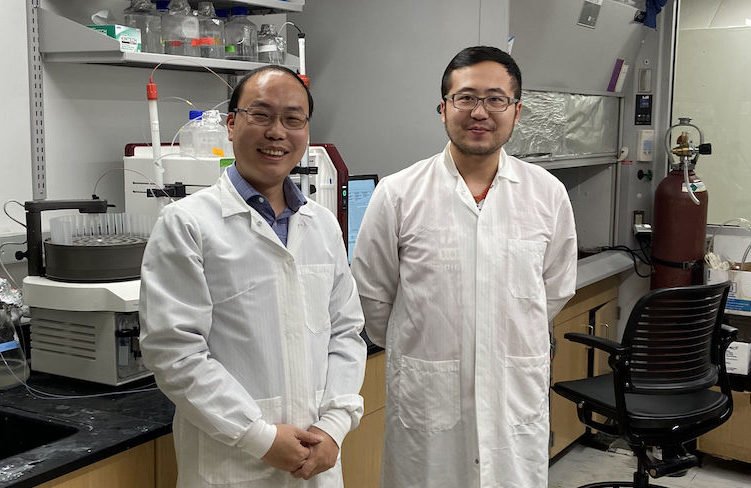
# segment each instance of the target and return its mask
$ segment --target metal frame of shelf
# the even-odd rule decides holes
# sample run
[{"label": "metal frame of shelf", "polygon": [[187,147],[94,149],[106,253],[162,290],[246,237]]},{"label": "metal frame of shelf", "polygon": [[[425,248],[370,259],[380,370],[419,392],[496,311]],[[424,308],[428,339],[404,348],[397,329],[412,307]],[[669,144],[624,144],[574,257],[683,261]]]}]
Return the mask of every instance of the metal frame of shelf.
[{"label": "metal frame of shelf", "polygon": [[38,12],[39,0],[30,0],[27,4],[27,31],[30,109],[30,119],[32,167],[33,200],[46,199],[46,173],[45,152],[43,92],[43,77],[42,56],[40,50],[40,40]]}]

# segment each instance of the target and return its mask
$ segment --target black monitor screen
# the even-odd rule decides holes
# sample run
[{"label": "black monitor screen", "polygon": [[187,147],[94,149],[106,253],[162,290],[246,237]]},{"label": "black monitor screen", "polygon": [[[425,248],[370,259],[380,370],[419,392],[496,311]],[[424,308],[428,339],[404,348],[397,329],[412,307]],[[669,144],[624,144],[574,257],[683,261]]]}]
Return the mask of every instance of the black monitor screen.
[{"label": "black monitor screen", "polygon": [[356,240],[363,217],[378,180],[378,175],[350,175],[348,182],[348,256],[351,264],[352,256]]}]

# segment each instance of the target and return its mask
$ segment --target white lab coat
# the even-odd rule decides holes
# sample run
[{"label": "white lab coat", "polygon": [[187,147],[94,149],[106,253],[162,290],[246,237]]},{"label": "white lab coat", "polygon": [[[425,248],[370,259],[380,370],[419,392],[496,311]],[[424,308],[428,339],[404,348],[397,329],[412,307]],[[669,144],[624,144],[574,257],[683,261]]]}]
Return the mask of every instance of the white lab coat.
[{"label": "white lab coat", "polygon": [[385,488],[547,488],[548,453],[549,323],[575,291],[577,249],[573,213],[564,185],[545,170],[501,153],[498,171],[480,212],[446,147],[445,151],[382,180],[371,199],[358,236],[352,265],[366,318],[366,330],[372,341],[387,348],[387,382],[386,426],[381,485]]},{"label": "white lab coat", "polygon": [[290,487],[341,488],[341,463],[306,482],[265,464],[260,459],[274,440],[276,422],[307,429],[313,424],[330,434],[340,446],[346,433],[357,426],[364,407],[359,392],[364,374],[367,347],[359,336],[363,322],[356,286],[349,270],[339,224],[327,209],[310,201],[290,218],[287,249],[260,215],[243,201],[225,173],[214,186],[165,207],[152,233],[143,258],[141,298],[141,346],[145,363],[154,373],[159,387],[176,405],[173,427],[181,488],[217,487],[269,488]]}]

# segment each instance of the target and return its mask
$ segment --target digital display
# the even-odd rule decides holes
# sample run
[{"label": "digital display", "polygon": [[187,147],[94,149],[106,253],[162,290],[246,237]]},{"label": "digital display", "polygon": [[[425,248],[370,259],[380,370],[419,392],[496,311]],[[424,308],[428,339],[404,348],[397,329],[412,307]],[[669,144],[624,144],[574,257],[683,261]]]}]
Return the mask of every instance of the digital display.
[{"label": "digital display", "polygon": [[357,237],[364,214],[379,178],[375,175],[362,175],[360,176],[350,176],[348,183],[348,189],[347,193],[348,203],[348,244],[347,249],[349,262],[351,263],[352,256]]}]

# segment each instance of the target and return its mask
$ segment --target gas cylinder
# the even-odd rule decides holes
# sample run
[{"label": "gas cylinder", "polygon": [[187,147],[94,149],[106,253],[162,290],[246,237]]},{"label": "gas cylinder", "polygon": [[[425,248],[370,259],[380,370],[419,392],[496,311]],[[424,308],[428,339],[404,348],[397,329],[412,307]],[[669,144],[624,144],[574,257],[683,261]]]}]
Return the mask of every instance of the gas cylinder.
[{"label": "gas cylinder", "polygon": [[[706,187],[693,171],[699,154],[711,154],[711,145],[703,143],[703,135],[698,127],[690,123],[691,118],[679,118],[680,122],[668,129],[665,144],[671,166],[671,170],[658,186],[654,199],[652,246],[651,254],[653,269],[650,285],[651,289],[702,284],[704,279],[703,259],[706,252],[706,230],[708,199]],[[670,148],[670,134],[672,129],[681,126],[691,127],[699,131],[700,143],[697,148],[690,140],[687,132],[682,132],[678,138],[676,147]],[[677,161],[673,160],[673,156],[678,156]]]}]

